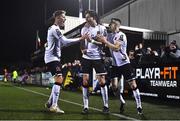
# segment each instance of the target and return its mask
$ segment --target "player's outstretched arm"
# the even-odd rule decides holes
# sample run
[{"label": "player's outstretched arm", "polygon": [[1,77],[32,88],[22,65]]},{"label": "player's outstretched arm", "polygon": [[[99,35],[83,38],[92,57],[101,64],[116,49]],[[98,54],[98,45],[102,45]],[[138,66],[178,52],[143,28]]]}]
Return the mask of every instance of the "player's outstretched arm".
[{"label": "player's outstretched arm", "polygon": [[88,34],[84,34],[86,35],[82,35],[81,37],[77,38],[67,38],[64,36],[61,37],[61,38],[65,43],[76,42],[87,39],[88,38],[89,38]]}]

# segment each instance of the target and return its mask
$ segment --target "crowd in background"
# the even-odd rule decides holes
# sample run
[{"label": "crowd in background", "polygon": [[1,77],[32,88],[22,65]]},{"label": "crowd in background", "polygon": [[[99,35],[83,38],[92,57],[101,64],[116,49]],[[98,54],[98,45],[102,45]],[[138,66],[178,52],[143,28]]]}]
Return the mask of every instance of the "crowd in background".
[{"label": "crowd in background", "polygon": [[137,45],[136,45],[134,50],[130,50],[128,54],[129,54],[129,56],[131,63],[133,66],[134,67],[138,66],[136,65],[147,64],[158,64],[169,63],[180,62],[180,49],[177,44],[176,41],[177,40],[173,40],[168,44],[170,45],[164,46],[166,45],[161,45],[160,48],[159,48],[155,50],[155,48],[153,51],[152,47],[146,47],[146,49],[142,43],[140,43]]}]

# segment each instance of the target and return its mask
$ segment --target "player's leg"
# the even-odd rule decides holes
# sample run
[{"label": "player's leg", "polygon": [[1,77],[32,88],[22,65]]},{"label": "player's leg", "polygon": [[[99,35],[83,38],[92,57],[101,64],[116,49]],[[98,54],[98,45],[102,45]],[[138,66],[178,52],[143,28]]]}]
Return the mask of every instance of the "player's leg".
[{"label": "player's leg", "polygon": [[142,110],[141,99],[139,89],[138,90],[136,82],[137,81],[133,80],[129,82],[129,84],[132,90],[133,90],[133,94],[136,102],[138,114],[142,115],[140,114],[142,114]]},{"label": "player's leg", "polygon": [[87,114],[89,109],[89,73],[91,69],[91,65],[90,67],[91,63],[91,61],[86,59],[82,59],[81,62],[82,66],[83,80],[82,79],[83,83],[82,81],[82,87],[83,101],[83,105],[84,105],[82,113],[85,114]]},{"label": "player's leg", "polygon": [[51,107],[53,100],[53,90],[52,92],[53,88],[53,86],[51,92],[51,93],[48,100],[45,104],[45,108],[49,108],[48,109]]},{"label": "player's leg", "polygon": [[85,114],[88,113],[89,105],[89,89],[88,91],[89,85],[88,83],[89,79],[89,74],[83,74],[83,79],[82,86],[83,100],[84,108],[82,112],[83,113]]},{"label": "player's leg", "polygon": [[123,113],[124,111],[125,101],[123,97],[124,89],[124,77],[122,74],[121,77],[119,80],[119,85],[120,83],[119,89],[120,93],[119,96],[121,104],[120,107],[120,113]]},{"label": "player's leg", "polygon": [[103,109],[104,114],[105,113],[109,113],[109,109],[108,100],[108,90],[105,80],[105,75],[99,75],[98,78],[101,90],[101,93],[103,101],[104,106]]},{"label": "player's leg", "polygon": [[60,113],[64,113],[64,111],[60,110],[58,106],[59,95],[60,93],[61,84],[63,83],[63,79],[62,75],[57,75],[54,77],[55,81],[55,85],[54,83],[52,90],[53,94],[52,98],[53,96],[52,101],[52,106],[50,107],[50,111],[52,111]]},{"label": "player's leg", "polygon": [[104,106],[103,107],[103,112],[105,113],[109,113],[109,109],[108,98],[108,89],[106,83],[105,76],[107,73],[104,65],[102,60],[97,60],[93,62],[93,66],[95,69],[96,73],[99,83],[99,84],[101,88],[101,93],[103,101]]},{"label": "player's leg", "polygon": [[[123,97],[124,85],[124,76],[122,76],[123,72],[122,73],[123,69],[120,69],[123,67],[112,66],[111,71],[111,78],[114,79],[111,81],[115,81],[114,80],[117,81],[118,81],[118,78],[120,82],[119,83],[119,91],[121,92],[119,92],[120,106],[120,113],[122,113],[124,111],[125,101]],[[117,87],[118,89],[118,86]]]},{"label": "player's leg", "polygon": [[113,77],[115,78],[111,79],[112,89],[114,95],[116,96],[118,91],[118,77]]},{"label": "player's leg", "polygon": [[127,80],[133,92],[134,97],[136,102],[138,114],[142,114],[142,110],[141,99],[139,90],[136,83],[135,76],[133,69],[130,64],[125,64],[127,65],[123,66],[122,71],[123,69],[123,73],[125,80]]},{"label": "player's leg", "polygon": [[60,91],[60,87],[63,82],[63,79],[61,71],[61,67],[60,62],[52,62],[48,64],[48,66],[51,72],[54,77],[55,82],[52,88],[51,94],[48,101],[50,105],[51,104],[52,104],[49,109],[51,112],[62,113],[63,113],[65,112],[58,107],[58,103]]},{"label": "player's leg", "polygon": [[[50,108],[52,104],[53,100],[53,91],[51,91],[51,93],[48,100],[45,104],[46,109],[47,108]],[[53,76],[48,79],[55,83],[54,77]],[[52,90],[54,90],[53,88],[52,86]]]}]

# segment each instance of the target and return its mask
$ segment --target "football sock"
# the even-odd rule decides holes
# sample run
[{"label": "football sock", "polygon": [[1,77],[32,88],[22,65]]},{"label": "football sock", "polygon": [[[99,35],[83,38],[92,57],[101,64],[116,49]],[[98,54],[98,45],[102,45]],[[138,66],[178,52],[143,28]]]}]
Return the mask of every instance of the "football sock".
[{"label": "football sock", "polygon": [[51,105],[55,106],[59,105],[57,104],[58,102],[60,90],[60,86],[55,84],[54,84],[52,89],[53,95],[53,104]]},{"label": "football sock", "polygon": [[140,93],[138,88],[137,87],[134,91],[133,89],[133,93],[136,103],[138,109],[139,107],[142,108],[141,103]]},{"label": "football sock", "polygon": [[82,87],[83,94],[83,98],[84,108],[89,108],[88,105],[88,97],[89,99],[88,88],[86,87]]},{"label": "football sock", "polygon": [[108,102],[108,93],[107,86],[105,85],[103,86],[101,86],[101,93],[103,101],[105,107],[109,107]]},{"label": "football sock", "polygon": [[124,101],[123,95],[124,94],[120,93],[120,99],[121,103],[125,104],[125,99]]},{"label": "football sock", "polygon": [[51,92],[50,97],[49,95],[48,103],[51,104],[52,104],[53,98],[53,87],[54,87],[53,85]]}]

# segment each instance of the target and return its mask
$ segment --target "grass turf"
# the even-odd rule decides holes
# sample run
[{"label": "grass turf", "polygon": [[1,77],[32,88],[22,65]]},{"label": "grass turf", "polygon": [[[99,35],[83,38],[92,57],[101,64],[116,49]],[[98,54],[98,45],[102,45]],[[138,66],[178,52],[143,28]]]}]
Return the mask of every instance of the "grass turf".
[{"label": "grass turf", "polygon": [[65,91],[61,90],[60,98],[63,99],[59,101],[59,105],[66,113],[62,115],[56,114],[50,112],[44,108],[44,103],[46,102],[51,91],[51,89],[46,89],[45,87],[29,86],[15,86],[9,83],[0,82],[0,120],[124,120],[130,117],[134,119],[160,120],[180,120],[180,114],[179,116],[180,109],[179,105],[171,104],[173,102],[168,102],[160,101],[156,99],[146,98],[142,98],[143,104],[142,102],[144,115],[142,116],[137,115],[136,106],[134,99],[132,97],[126,98],[126,107],[123,116],[119,115],[119,102],[117,98],[109,96],[109,102],[110,112],[113,114],[106,115],[101,112],[102,108],[102,100],[101,96],[97,95],[92,95],[89,100],[90,106],[97,109],[90,109],[90,113],[87,115],[81,115],[82,107],[82,93],[78,92]]}]

